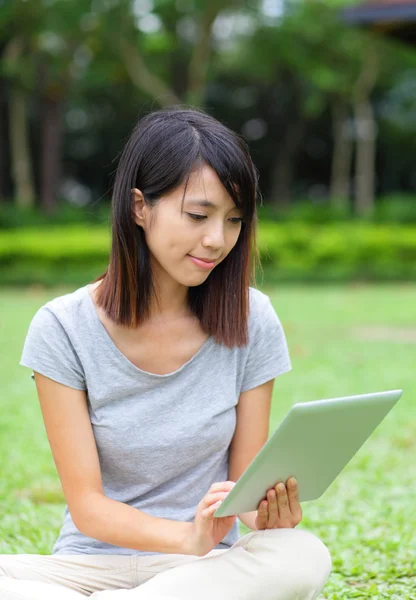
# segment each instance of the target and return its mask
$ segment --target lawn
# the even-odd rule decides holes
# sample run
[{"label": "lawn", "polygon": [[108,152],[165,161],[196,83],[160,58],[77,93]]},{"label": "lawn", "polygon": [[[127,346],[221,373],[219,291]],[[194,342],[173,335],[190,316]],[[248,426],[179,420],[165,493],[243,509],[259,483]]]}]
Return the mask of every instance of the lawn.
[{"label": "lawn", "polygon": [[[269,295],[285,328],[294,370],[276,379],[270,427],[271,433],[294,402],[400,388],[404,390],[402,398],[319,501],[303,504],[304,518],[299,526],[317,534],[329,547],[333,560],[333,570],[321,597],[333,600],[356,598],[416,599],[415,567],[416,563],[416,381],[414,376],[416,361],[416,284],[400,285],[273,286],[265,284],[257,286]],[[27,328],[36,310],[48,300],[72,290],[67,288],[48,290],[30,287],[26,290],[8,289],[0,291],[0,375],[2,384],[0,426],[0,553],[31,553],[50,554],[61,525],[65,503],[44,428],[34,383],[30,377],[30,370],[18,364]],[[241,524],[241,535],[247,531]]]}]

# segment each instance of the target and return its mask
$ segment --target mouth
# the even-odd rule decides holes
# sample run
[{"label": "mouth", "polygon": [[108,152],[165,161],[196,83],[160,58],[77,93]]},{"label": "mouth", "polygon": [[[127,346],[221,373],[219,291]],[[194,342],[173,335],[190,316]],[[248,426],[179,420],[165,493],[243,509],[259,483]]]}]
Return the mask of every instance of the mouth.
[{"label": "mouth", "polygon": [[188,254],[189,258],[198,266],[202,267],[203,268],[212,268],[216,265],[217,259],[209,261],[209,260],[198,258]]},{"label": "mouth", "polygon": [[202,258],[193,256],[194,255],[188,255],[191,256],[191,257],[201,261],[206,262],[212,264],[210,263],[214,263],[218,260],[217,258],[209,259]]}]

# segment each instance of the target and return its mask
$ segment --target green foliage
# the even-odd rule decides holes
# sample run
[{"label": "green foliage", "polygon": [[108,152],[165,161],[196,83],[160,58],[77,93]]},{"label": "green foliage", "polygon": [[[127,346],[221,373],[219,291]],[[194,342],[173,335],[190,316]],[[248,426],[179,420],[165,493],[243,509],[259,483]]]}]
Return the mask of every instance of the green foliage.
[{"label": "green foliage", "polygon": [[398,194],[394,196],[391,195],[380,198],[377,204],[374,216],[374,220],[381,222],[391,222],[407,224],[412,223],[416,223],[416,197],[403,194]]},{"label": "green foliage", "polygon": [[259,243],[263,264],[269,275],[278,280],[299,280],[312,281],[341,280],[403,280],[416,278],[416,227],[406,226],[363,223],[354,223],[315,225],[294,222],[285,224],[265,223],[260,228]]},{"label": "green foliage", "polygon": [[[353,213],[353,208],[348,204],[344,207],[331,204],[327,202],[314,203],[309,200],[298,200],[288,208],[284,210],[270,203],[258,208],[260,222],[264,219],[278,222],[297,221],[309,223],[332,223],[348,221],[362,223],[362,218],[356,217]],[[398,194],[381,196],[377,201],[373,214],[365,220],[374,223],[409,224],[416,224],[416,199],[415,195]]]},{"label": "green foliage", "polygon": [[288,209],[282,210],[276,205],[270,204],[260,207],[258,211],[260,222],[264,219],[279,222],[291,222],[322,223],[340,222],[352,219],[351,211],[347,206],[345,209],[335,207],[327,203],[314,203],[309,200],[299,201],[291,205]]},{"label": "green foliage", "polygon": [[79,224],[63,226],[56,225],[5,231],[0,236],[0,260],[1,270],[0,283],[10,284],[41,283],[49,286],[57,283],[76,284],[85,280],[91,280],[105,269],[108,263],[110,240],[110,228],[95,225]]},{"label": "green foliage", "polygon": [[[263,269],[271,280],[308,281],[351,280],[416,280],[416,228],[412,226],[362,223],[312,224],[297,222],[278,223],[265,221],[260,223],[258,242]],[[92,279],[104,271],[108,263],[110,247],[110,228],[94,224],[76,224],[65,226],[54,225],[3,231],[0,235],[0,285],[37,283],[52,285],[59,283],[78,284]]]},{"label": "green foliage", "polygon": [[[79,223],[109,225],[111,218],[109,201],[83,207],[72,205],[67,202],[62,202],[52,215],[46,215],[37,209],[28,209],[16,207],[9,203],[0,205],[0,230],[28,227],[56,225],[67,225]],[[273,204],[269,202],[258,207],[260,223],[264,221],[289,222],[304,222],[314,224],[336,223],[350,221],[357,221],[350,207],[337,207],[327,202],[313,202],[309,199],[295,201],[288,209],[283,211]],[[374,214],[369,220],[375,223],[385,223],[416,224],[416,199],[415,195],[395,194],[380,197],[377,202]]]},{"label": "green foliage", "polygon": [[108,203],[102,203],[94,206],[82,207],[62,203],[55,211],[52,215],[46,215],[37,209],[29,209],[16,207],[11,204],[0,205],[0,230],[11,229],[16,229],[28,227],[55,225],[66,225],[76,223],[106,224],[110,222],[110,208]]}]

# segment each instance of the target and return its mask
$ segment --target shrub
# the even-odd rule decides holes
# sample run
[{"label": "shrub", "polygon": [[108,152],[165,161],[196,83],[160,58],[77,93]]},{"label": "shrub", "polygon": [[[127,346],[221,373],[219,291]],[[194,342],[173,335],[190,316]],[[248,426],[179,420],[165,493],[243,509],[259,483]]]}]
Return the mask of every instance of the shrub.
[{"label": "shrub", "polygon": [[[315,225],[293,222],[281,223],[260,221],[258,241],[262,264],[266,277],[282,281],[376,280],[416,280],[416,227],[387,224],[355,223],[346,223]],[[46,285],[65,283],[76,285],[86,283],[105,270],[108,263],[110,244],[110,227],[83,224],[75,225],[12,229],[0,233],[0,285],[38,283]]]}]

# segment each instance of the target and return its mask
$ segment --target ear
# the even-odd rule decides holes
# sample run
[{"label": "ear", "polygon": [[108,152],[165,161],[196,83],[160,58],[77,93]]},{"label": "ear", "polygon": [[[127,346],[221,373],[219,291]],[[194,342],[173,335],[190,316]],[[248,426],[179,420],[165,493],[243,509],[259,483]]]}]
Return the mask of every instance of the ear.
[{"label": "ear", "polygon": [[147,212],[147,206],[146,206],[142,192],[136,188],[131,190],[131,199],[132,217],[136,224],[144,228],[145,222],[145,216]]}]

